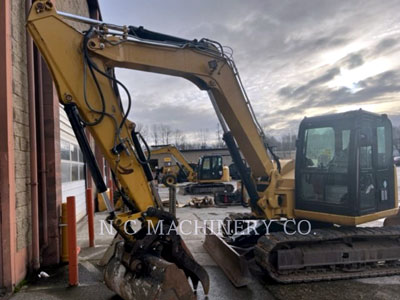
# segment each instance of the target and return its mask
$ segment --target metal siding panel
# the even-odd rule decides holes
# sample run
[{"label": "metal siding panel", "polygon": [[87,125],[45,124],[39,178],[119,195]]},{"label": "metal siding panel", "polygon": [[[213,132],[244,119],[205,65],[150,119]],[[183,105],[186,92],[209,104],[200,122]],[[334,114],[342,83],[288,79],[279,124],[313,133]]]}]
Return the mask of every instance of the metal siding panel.
[{"label": "metal siding panel", "polygon": [[[69,196],[76,196],[76,218],[78,223],[86,214],[86,200],[85,198],[86,184],[85,180],[76,181],[63,183],[62,184],[62,203],[66,202],[66,198]],[[67,116],[61,104],[60,106],[60,131],[61,139],[77,145],[78,143],[71,127]]]},{"label": "metal siding panel", "polygon": [[62,185],[62,202],[65,203],[68,196],[75,196],[76,198],[76,218],[78,223],[86,214],[86,207],[85,190],[86,192],[85,186],[85,182],[86,181],[82,180],[81,181],[77,181],[64,183]]},{"label": "metal siding panel", "polygon": [[75,137],[74,133],[67,116],[61,104],[60,106],[60,125],[61,139],[63,139],[69,142],[71,142],[75,144],[79,144],[78,143]]}]

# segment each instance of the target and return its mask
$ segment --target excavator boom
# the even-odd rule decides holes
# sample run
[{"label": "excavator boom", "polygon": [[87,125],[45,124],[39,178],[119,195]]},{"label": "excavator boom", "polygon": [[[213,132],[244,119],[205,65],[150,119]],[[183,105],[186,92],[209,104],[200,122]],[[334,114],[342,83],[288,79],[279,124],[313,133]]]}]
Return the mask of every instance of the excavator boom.
[{"label": "excavator boom", "polygon": [[[46,9],[47,1],[39,1],[33,5],[28,21],[28,29],[49,66],[58,89],[60,100],[63,104],[78,104],[79,115],[88,123],[97,123],[89,128],[102,148],[121,184],[131,200],[143,211],[154,204],[140,160],[130,158],[129,151],[130,131],[133,126],[126,118],[130,105],[124,115],[118,108],[122,105],[115,93],[115,87],[119,82],[110,75],[113,68],[118,67],[170,75],[187,79],[203,90],[207,91],[225,131],[225,138],[236,165],[240,166],[243,162],[241,155],[245,157],[252,173],[242,177],[249,195],[254,211],[269,218],[278,217],[285,214],[293,218],[293,189],[288,184],[281,191],[274,182],[278,181],[279,171],[269,157],[261,127],[256,120],[233,60],[225,53],[223,48],[219,43],[205,39],[190,41],[141,30],[131,26],[125,27],[117,26],[57,12],[54,8]],[[66,18],[89,24],[85,34],[79,32],[67,23]],[[257,183],[259,179],[264,180],[264,191],[268,180],[273,183],[273,190],[257,192]],[[94,80],[84,77],[93,72],[103,74]],[[290,166],[286,167],[282,166],[281,173],[290,176]],[[286,200],[283,205],[278,205],[278,195]],[[107,99],[107,106],[103,105],[103,99]],[[135,167],[142,171],[131,172]],[[288,178],[292,183],[295,178]],[[107,111],[103,113],[104,106]]]}]

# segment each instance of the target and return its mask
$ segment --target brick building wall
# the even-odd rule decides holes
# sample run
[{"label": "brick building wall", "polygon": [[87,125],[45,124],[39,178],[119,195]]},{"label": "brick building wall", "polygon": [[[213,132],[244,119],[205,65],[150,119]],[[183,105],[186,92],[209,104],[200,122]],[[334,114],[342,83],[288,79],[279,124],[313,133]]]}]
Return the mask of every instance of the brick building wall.
[{"label": "brick building wall", "polygon": [[[59,1],[60,0],[56,1],[56,6],[57,10],[73,14],[82,16],[89,17],[89,8],[86,0],[67,0]],[[67,22],[79,30],[84,30],[88,28],[88,26],[84,24],[71,21]]]},{"label": "brick building wall", "polygon": [[[5,76],[0,83],[0,92],[2,104],[0,114],[1,122],[0,130],[1,144],[8,139],[10,147],[0,146],[2,173],[0,188],[0,293],[3,287],[9,290],[25,277],[30,268],[32,257],[32,230],[31,193],[30,128],[28,82],[28,77],[26,23],[26,0],[1,0],[0,7],[0,38],[2,42],[0,49],[1,59],[0,72]],[[35,71],[39,64],[43,68],[41,77],[34,73],[36,86],[38,77],[42,83],[43,94],[43,114],[45,134],[45,149],[40,149],[38,144],[38,162],[41,150],[46,153],[47,202],[48,226],[48,245],[43,245],[43,224],[40,223],[40,235],[41,261],[42,265],[59,263],[59,223],[61,200],[59,117],[59,106],[55,89],[48,71],[44,63],[36,60]],[[88,17],[99,9],[97,0],[53,0],[58,10]],[[35,97],[37,102],[38,92],[38,88]],[[85,29],[82,25],[79,30]],[[40,125],[37,120],[36,126]]]},{"label": "brick building wall", "polygon": [[[31,213],[30,190],[30,159],[29,136],[29,113],[28,92],[27,63],[25,18],[25,0],[12,0],[11,5],[12,61],[13,89],[12,87],[13,105],[13,114],[15,169],[15,181],[16,189],[15,193],[16,203],[17,245],[17,251],[25,248],[29,246],[31,242]],[[89,9],[86,0],[55,1],[58,10],[84,16],[89,16]],[[84,29],[83,26],[77,26],[78,29]]]}]

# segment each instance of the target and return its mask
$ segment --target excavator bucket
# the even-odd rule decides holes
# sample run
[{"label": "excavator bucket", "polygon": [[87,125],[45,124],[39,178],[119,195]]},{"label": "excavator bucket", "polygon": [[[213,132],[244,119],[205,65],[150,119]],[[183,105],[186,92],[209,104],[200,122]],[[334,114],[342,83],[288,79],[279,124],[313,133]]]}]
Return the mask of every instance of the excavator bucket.
[{"label": "excavator bucket", "polygon": [[[175,217],[170,213],[151,207],[142,215],[150,218],[155,217],[166,222],[167,226],[160,226],[153,232],[148,231],[148,227],[144,226],[132,235],[130,240],[125,236],[122,242],[117,238],[113,241],[114,252],[112,247],[108,250],[112,255],[107,255],[101,260],[106,264],[104,278],[106,285],[125,300],[136,299],[160,299],[177,300],[196,299],[195,294],[199,282],[201,283],[206,296],[209,290],[209,277],[205,269],[196,262],[183,240],[175,231],[171,231],[178,223]],[[188,282],[189,277],[193,285]]]},{"label": "excavator bucket", "polygon": [[240,253],[239,250],[234,248],[228,244],[219,236],[215,233],[210,228],[206,227],[206,234],[205,241],[203,246],[233,284],[236,287],[241,287],[245,286],[250,283],[251,279],[247,260],[244,256],[244,253]]},{"label": "excavator bucket", "polygon": [[[173,249],[179,251],[177,262],[169,261],[152,253],[148,253],[138,256],[134,256],[126,250],[123,240],[115,244],[115,252],[107,264],[104,273],[104,279],[107,286],[125,300],[151,299],[164,300],[185,300],[196,299],[196,295],[192,288],[196,290],[199,281],[202,283],[204,291],[207,295],[209,288],[209,281],[207,273],[195,262],[190,253],[187,253],[187,249],[182,240],[180,240],[181,245]],[[187,277],[191,278],[193,284],[193,288],[188,282]]]},{"label": "excavator bucket", "polygon": [[149,299],[196,299],[195,295],[187,279],[183,270],[179,268],[173,263],[152,255],[146,255],[140,260],[133,260],[128,268],[123,262],[125,256],[123,242],[116,244],[115,256],[109,262],[106,267],[104,277],[106,285],[112,290],[126,300]]}]

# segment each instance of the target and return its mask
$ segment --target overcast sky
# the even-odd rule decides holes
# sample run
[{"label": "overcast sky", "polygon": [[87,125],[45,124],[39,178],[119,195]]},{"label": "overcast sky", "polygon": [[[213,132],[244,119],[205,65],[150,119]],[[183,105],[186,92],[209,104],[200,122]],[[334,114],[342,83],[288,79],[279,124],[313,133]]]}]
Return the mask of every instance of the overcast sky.
[{"label": "overcast sky", "polygon": [[[400,22],[400,1],[348,1],[294,0],[290,1],[254,0],[204,0],[200,1],[166,0],[148,0],[144,1],[124,0],[99,0],[104,21],[119,24],[143,26],[148,29],[190,39],[207,37],[233,48],[235,61],[260,123],[265,127],[267,134],[278,135],[297,132],[299,121],[305,116],[344,111],[362,108],[374,112],[391,114],[396,124],[400,125]],[[204,128],[214,132],[218,122],[206,93],[200,91],[191,83],[183,79],[134,71],[118,70],[117,77],[128,85],[133,97],[133,108],[130,118],[135,122],[150,126],[156,123],[169,125],[173,128],[178,128],[193,137],[192,133]]]}]

